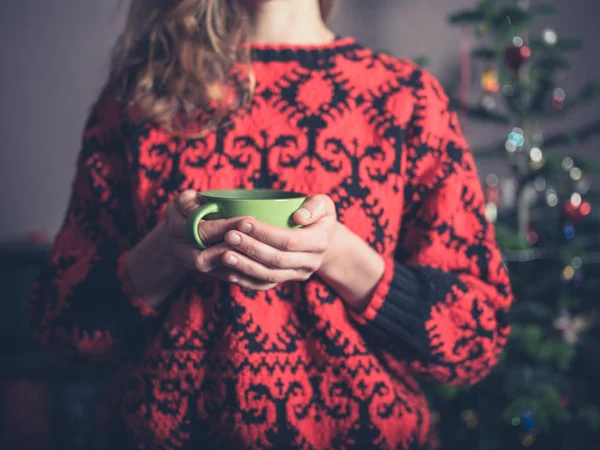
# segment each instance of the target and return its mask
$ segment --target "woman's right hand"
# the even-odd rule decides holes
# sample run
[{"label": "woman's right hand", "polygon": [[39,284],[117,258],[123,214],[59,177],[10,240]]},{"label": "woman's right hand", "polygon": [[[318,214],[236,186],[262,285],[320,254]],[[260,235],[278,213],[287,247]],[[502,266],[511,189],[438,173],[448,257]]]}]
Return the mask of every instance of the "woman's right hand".
[{"label": "woman's right hand", "polygon": [[258,291],[264,291],[274,288],[277,284],[251,278],[231,268],[224,263],[225,254],[233,248],[224,242],[224,236],[228,231],[236,229],[241,221],[248,217],[238,217],[230,219],[204,221],[200,223],[198,232],[203,242],[210,244],[207,249],[201,250],[186,239],[186,221],[190,214],[201,206],[196,192],[189,190],[180,194],[168,207],[166,213],[166,225],[165,230],[167,237],[167,243],[168,251],[177,264],[182,266],[189,270],[204,273],[227,282],[237,284],[243,288]]},{"label": "woman's right hand", "polygon": [[244,217],[230,219],[205,221],[200,223],[198,232],[203,241],[212,245],[205,250],[200,250],[186,238],[186,220],[193,211],[200,207],[196,191],[187,190],[182,193],[167,206],[165,221],[160,222],[130,253],[127,260],[127,271],[132,285],[137,295],[152,308],[156,308],[164,302],[189,271],[206,274],[230,283],[236,283],[246,289],[259,290],[272,289],[276,284],[250,279],[236,272],[224,264],[224,254],[232,249],[224,241],[224,237],[227,232],[234,229]]},{"label": "woman's right hand", "polygon": [[186,221],[190,214],[201,206],[196,192],[191,190],[185,190],[167,206],[165,221],[166,225],[165,230],[167,250],[173,260],[186,269],[203,273],[211,273],[218,276],[221,271],[217,270],[223,267],[223,254],[232,249],[224,241],[224,237],[227,232],[236,228],[239,223],[244,217],[228,219],[204,221],[199,224],[198,233],[203,241],[210,245],[206,250],[200,250],[186,238]]}]

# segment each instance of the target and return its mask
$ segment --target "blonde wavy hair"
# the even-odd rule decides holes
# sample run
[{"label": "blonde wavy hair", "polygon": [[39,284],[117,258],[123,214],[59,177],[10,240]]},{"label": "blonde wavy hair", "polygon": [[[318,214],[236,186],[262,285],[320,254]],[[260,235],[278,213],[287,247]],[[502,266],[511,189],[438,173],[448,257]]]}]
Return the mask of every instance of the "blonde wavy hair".
[{"label": "blonde wavy hair", "polygon": [[[152,120],[168,130],[182,129],[195,120],[198,108],[211,110],[210,124],[216,124],[229,113],[244,106],[252,96],[254,84],[250,63],[251,57],[249,47],[243,45],[249,33],[253,3],[261,0],[132,0],[124,31],[114,48],[110,76],[104,92],[109,93],[128,106],[133,106],[142,119]],[[330,14],[335,0],[319,0],[323,19]]]}]

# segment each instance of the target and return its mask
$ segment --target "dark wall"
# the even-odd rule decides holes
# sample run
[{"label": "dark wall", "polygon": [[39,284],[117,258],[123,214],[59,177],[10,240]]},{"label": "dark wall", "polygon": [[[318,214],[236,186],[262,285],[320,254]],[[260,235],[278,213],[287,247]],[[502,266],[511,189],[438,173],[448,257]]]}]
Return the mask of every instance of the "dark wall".
[{"label": "dark wall", "polygon": [[[67,202],[74,161],[78,150],[81,132],[89,105],[94,99],[106,75],[109,50],[122,26],[125,0],[1,0],[0,5],[0,163],[0,241],[17,236],[32,230],[40,230],[52,235],[57,231]],[[431,59],[430,70],[445,82],[455,80],[458,72],[458,54],[461,32],[446,25],[446,17],[452,10],[473,5],[476,0],[341,0],[339,10],[334,20],[334,28],[342,34],[352,34],[367,45],[409,58],[426,53]],[[561,14],[549,20],[539,19],[539,29],[548,24],[555,28],[561,36],[579,36],[586,40],[586,49],[573,57],[574,69],[563,79],[562,86],[569,94],[591,76],[600,77],[600,64],[597,47],[599,35],[600,2],[596,0],[556,0]],[[504,131],[464,123],[469,139],[476,146],[495,135],[501,137]],[[568,126],[600,114],[597,108],[590,107],[581,110],[568,123],[550,124],[550,126]],[[597,140],[570,150],[590,154],[599,153]],[[482,171],[503,169],[486,163]]]}]

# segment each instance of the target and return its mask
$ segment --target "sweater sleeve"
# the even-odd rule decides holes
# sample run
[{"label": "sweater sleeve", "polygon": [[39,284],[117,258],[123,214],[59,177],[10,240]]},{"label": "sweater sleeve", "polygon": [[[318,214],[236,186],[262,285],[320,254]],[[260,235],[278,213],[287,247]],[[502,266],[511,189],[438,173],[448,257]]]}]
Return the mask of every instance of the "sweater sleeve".
[{"label": "sweater sleeve", "polygon": [[355,316],[366,339],[383,351],[390,364],[409,364],[409,369],[433,381],[448,384],[472,384],[484,377],[498,361],[509,332],[507,315],[512,299],[510,284],[492,226],[485,217],[485,202],[473,159],[458,124],[456,114],[450,110],[448,99],[437,80],[426,72],[420,72],[420,80],[415,87],[417,100],[412,125],[408,131],[403,218],[395,258],[387,258],[385,273],[366,310]]},{"label": "sweater sleeve", "polygon": [[45,346],[59,351],[77,364],[99,362],[118,362],[138,351],[149,331],[160,320],[158,312],[149,308],[143,301],[135,296],[125,271],[125,259],[134,241],[135,227],[130,198],[131,175],[127,169],[121,107],[109,100],[101,100],[94,108],[85,128],[82,149],[79,155],[68,209],[61,229],[54,243],[47,261],[34,284],[30,305],[30,315],[35,337]]}]

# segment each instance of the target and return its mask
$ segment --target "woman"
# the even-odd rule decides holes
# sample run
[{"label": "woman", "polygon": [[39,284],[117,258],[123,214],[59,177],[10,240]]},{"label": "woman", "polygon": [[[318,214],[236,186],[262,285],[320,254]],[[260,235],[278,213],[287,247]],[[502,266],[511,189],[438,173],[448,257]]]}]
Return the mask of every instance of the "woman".
[{"label": "woman", "polygon": [[[410,62],[375,53],[350,38],[336,37],[323,23],[332,4],[315,0],[192,0],[170,1],[134,0],[124,34],[117,47],[111,77],[86,126],[68,213],[48,262],[35,287],[31,313],[39,340],[61,350],[77,363],[115,363],[122,373],[107,407],[107,438],[119,448],[169,449],[190,448],[391,448],[414,449],[426,446],[430,414],[416,376],[448,384],[473,384],[485,376],[497,361],[509,331],[506,315],[513,297],[491,226],[484,217],[484,202],[473,160],[441,86],[431,75]],[[311,196],[293,218],[304,228],[285,231],[248,218],[202,222],[198,233],[213,245],[202,252],[185,240],[185,218],[198,207],[196,191],[238,187],[266,187],[305,192]]]}]

